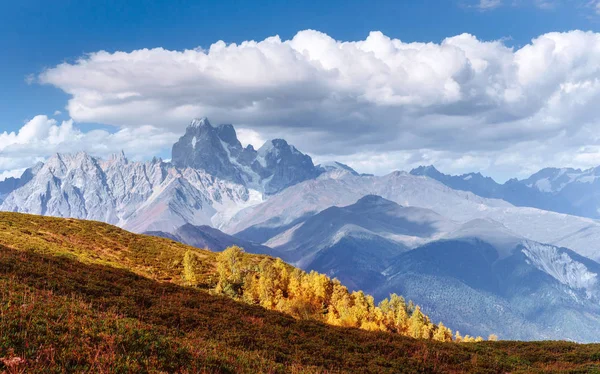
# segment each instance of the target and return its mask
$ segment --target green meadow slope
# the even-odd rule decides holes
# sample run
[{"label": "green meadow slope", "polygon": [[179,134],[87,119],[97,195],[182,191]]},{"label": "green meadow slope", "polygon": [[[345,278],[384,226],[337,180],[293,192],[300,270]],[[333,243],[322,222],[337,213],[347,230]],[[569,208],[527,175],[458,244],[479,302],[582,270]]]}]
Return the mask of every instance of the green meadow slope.
[{"label": "green meadow slope", "polygon": [[[312,320],[304,320],[207,292],[215,282],[217,254],[192,248],[166,239],[134,234],[103,223],[0,212],[0,373],[53,372],[136,373],[141,372],[222,373],[314,373],[361,372],[384,373],[413,372],[470,372],[493,373],[516,372],[600,372],[600,345],[582,345],[564,342],[513,342],[447,343],[414,339],[395,334],[332,326]],[[195,287],[186,287],[183,275],[185,254],[191,251],[196,255]],[[266,256],[246,255],[246,260],[260,262]]]}]

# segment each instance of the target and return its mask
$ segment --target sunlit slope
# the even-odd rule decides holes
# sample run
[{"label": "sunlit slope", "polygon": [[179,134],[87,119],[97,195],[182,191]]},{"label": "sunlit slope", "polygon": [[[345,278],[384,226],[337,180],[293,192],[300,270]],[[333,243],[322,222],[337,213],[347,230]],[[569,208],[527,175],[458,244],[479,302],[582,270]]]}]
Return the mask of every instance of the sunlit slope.
[{"label": "sunlit slope", "polygon": [[191,250],[198,255],[198,280],[203,281],[214,272],[215,253],[187,246],[171,240],[150,236],[134,234],[114,226],[100,222],[49,217],[16,213],[0,212],[0,244],[12,249],[32,251],[39,254],[62,256],[88,264],[100,264],[128,270],[150,279],[178,283],[182,283],[182,263],[185,252]]}]

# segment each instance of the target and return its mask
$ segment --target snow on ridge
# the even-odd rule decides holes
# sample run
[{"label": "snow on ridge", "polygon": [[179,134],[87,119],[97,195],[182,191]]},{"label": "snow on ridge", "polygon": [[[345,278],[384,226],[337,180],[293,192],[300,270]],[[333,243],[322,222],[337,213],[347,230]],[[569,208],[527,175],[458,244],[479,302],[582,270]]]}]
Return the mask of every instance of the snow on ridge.
[{"label": "snow on ridge", "polygon": [[524,241],[522,252],[535,267],[551,276],[563,284],[575,289],[584,289],[589,291],[596,286],[598,279],[598,274],[592,272],[583,264],[573,259],[566,253],[553,246],[543,244],[529,241]]},{"label": "snow on ridge", "polygon": [[538,190],[544,192],[552,192],[553,189],[552,188],[551,181],[550,183],[549,178],[544,178],[535,182],[535,185]]},{"label": "snow on ridge", "polygon": [[231,155],[231,152],[228,144],[219,138],[220,143],[225,151],[230,162],[235,166],[246,174],[250,179],[245,181],[247,185],[247,187],[252,189],[261,188],[264,192],[264,185],[260,186],[260,176],[250,167],[239,163],[237,159]]},{"label": "snow on ridge", "polygon": [[585,175],[587,176],[583,176],[577,179],[578,182],[583,183],[589,184],[593,183],[599,178],[598,176],[590,175]]},{"label": "snow on ridge", "polygon": [[199,118],[195,118],[191,121],[189,126],[187,127],[200,127],[204,125],[207,125],[212,127],[212,125],[209,121],[207,117],[203,117]]},{"label": "snow on ridge", "polygon": [[57,154],[49,159],[31,181],[7,195],[0,204],[0,210],[15,211],[54,216],[98,220],[136,231],[145,231],[151,224],[154,229],[168,230],[174,224],[193,223],[211,223],[210,217],[217,221],[227,219],[241,209],[262,202],[262,195],[239,184],[214,177],[203,171],[188,168],[180,169],[168,164],[151,161],[127,162],[124,155],[108,160],[102,160],[80,152],[76,154]]}]

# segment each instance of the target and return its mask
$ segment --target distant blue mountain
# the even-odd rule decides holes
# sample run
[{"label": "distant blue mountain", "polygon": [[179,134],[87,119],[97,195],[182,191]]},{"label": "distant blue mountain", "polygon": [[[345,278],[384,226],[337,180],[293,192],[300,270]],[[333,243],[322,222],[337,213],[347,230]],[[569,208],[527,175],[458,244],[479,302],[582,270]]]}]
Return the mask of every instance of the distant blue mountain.
[{"label": "distant blue mountain", "polygon": [[549,168],[543,169],[524,180],[520,182],[540,191],[547,191],[555,198],[560,199],[569,203],[574,214],[592,218],[600,218],[600,167],[596,167],[584,170],[568,168]]},{"label": "distant blue mountain", "polygon": [[[442,173],[433,166],[421,166],[410,171],[410,174],[417,176],[426,176],[442,183],[453,189],[467,191],[483,197],[501,199],[517,206],[533,207],[556,212],[594,218],[600,218],[600,213],[596,210],[600,205],[600,192],[597,199],[594,199],[594,208],[584,204],[580,204],[578,200],[584,195],[595,196],[594,190],[598,190],[595,186],[576,182],[568,188],[558,188],[558,183],[552,188],[544,182],[552,176],[556,177],[558,173],[552,171],[565,169],[544,169],[525,180],[511,179],[503,184],[499,184],[490,177],[486,177],[479,173],[471,173],[455,176]],[[564,183],[569,184],[575,181],[562,179]],[[572,169],[567,169],[576,172],[582,172]],[[578,192],[572,194],[571,189]]]},{"label": "distant blue mountain", "polygon": [[385,272],[388,280],[374,292],[377,297],[383,297],[393,290],[418,303],[432,319],[448,321],[454,329],[484,336],[494,332],[506,339],[571,339],[579,341],[597,341],[600,289],[595,279],[600,272],[600,264],[579,255],[570,250],[528,241],[524,241],[503,251],[478,238],[462,238],[436,241],[398,255]]},{"label": "distant blue mountain", "polygon": [[206,249],[213,251],[221,251],[231,246],[239,246],[249,253],[270,255],[277,257],[282,255],[271,248],[246,240],[237,238],[226,234],[215,228],[206,225],[200,226],[196,226],[189,224],[185,224],[171,233],[159,231],[148,231],[143,234],[161,237],[173,240],[193,246],[197,248]]},{"label": "distant blue mountain", "polygon": [[375,195],[366,195],[354,204],[344,207],[334,206],[326,209],[272,238],[265,244],[280,252],[284,260],[308,270],[320,271],[339,279],[351,289],[368,289],[383,281],[385,277],[381,273],[389,264],[389,259],[407,250],[409,245],[415,242],[428,240],[443,230],[453,229],[455,225],[431,210],[417,207],[404,207]]}]

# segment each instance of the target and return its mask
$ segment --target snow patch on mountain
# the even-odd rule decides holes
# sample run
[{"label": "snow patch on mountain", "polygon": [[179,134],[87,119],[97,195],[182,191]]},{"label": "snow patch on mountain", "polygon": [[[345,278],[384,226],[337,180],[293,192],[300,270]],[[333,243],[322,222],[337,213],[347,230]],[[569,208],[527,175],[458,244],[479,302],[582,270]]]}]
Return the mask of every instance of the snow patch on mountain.
[{"label": "snow patch on mountain", "polygon": [[534,266],[548,274],[563,284],[575,289],[583,289],[590,291],[594,289],[597,284],[598,278],[598,274],[592,272],[583,264],[573,259],[566,253],[561,251],[556,247],[529,241],[525,241],[523,244],[522,252]]},{"label": "snow patch on mountain", "polygon": [[264,196],[261,192],[254,189],[248,189],[248,198],[245,200],[240,200],[228,199],[223,202],[215,202],[214,205],[220,205],[218,211],[211,219],[211,226],[219,229],[232,219],[231,218],[241,210],[245,208],[260,204],[264,201]]},{"label": "snow patch on mountain", "polygon": [[551,192],[552,190],[552,186],[548,178],[544,178],[535,182],[535,187],[539,190],[545,192]]},{"label": "snow patch on mountain", "polygon": [[176,168],[158,159],[147,162],[129,162],[123,153],[112,156],[107,160],[101,160],[82,152],[75,154],[56,154],[43,164],[29,182],[11,192],[0,206],[0,210],[104,221],[137,232],[155,230],[168,232],[186,223],[197,225],[210,224],[231,216],[241,209],[262,202],[261,194],[249,191],[245,186],[216,178],[202,170]]},{"label": "snow patch on mountain", "polygon": [[317,165],[317,167],[322,169],[330,178],[339,178],[347,174],[358,176],[360,174],[349,166],[339,162],[334,161],[332,162],[327,162]]}]

